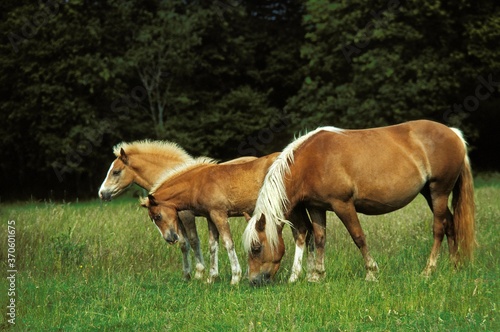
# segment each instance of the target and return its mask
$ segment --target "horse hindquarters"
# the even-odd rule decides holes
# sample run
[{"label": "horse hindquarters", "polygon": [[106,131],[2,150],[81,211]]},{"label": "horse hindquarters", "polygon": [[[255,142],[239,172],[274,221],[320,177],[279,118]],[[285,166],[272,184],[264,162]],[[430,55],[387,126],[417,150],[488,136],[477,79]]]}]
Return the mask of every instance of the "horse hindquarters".
[{"label": "horse hindquarters", "polygon": [[473,182],[470,165],[466,154],[458,177],[453,186],[453,197],[452,201],[453,215],[448,207],[448,199],[451,192],[442,190],[434,183],[429,184],[428,189],[421,192],[427,200],[434,216],[433,230],[434,236],[434,243],[426,267],[423,272],[424,275],[428,275],[435,269],[441,243],[445,234],[447,237],[451,261],[456,264],[472,258],[472,254],[475,246],[474,213],[475,209],[473,187]]},{"label": "horse hindquarters", "polygon": [[[466,148],[466,143],[460,131],[451,127],[454,134],[446,132],[447,138],[439,140],[442,144],[439,148],[448,154],[434,160],[435,154],[429,153],[427,158],[431,158],[431,168],[433,181],[421,192],[427,200],[434,215],[434,243],[424,274],[428,274],[435,268],[440,244],[445,233],[447,237],[451,260],[455,263],[472,258],[472,253],[475,245],[474,222],[474,213],[475,207],[474,203],[473,182],[471,170]],[[451,192],[453,192],[452,206],[453,210],[453,215],[448,206],[448,202]]]}]

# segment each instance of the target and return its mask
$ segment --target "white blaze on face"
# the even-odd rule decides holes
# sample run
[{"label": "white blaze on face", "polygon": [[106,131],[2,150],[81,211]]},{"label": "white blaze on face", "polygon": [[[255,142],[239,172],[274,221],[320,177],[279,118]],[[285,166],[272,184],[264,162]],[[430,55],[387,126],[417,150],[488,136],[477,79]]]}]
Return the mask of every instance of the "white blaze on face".
[{"label": "white blaze on face", "polygon": [[115,162],[113,161],[107,173],[107,175],[105,179],[101,185],[100,189],[99,190],[99,194],[98,192],[99,197],[102,197],[102,193],[103,191],[107,191],[111,190],[107,188],[106,185],[107,182],[110,177]]},{"label": "white blaze on face", "polygon": [[155,225],[157,228],[159,232],[163,239],[165,239],[164,235],[161,229],[159,229],[161,228],[157,226],[155,222]]}]

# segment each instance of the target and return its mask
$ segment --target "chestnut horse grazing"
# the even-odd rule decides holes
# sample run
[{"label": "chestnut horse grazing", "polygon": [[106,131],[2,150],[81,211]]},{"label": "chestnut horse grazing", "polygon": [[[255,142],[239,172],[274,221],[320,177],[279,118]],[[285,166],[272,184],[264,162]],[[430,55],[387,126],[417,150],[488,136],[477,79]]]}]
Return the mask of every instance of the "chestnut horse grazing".
[{"label": "chestnut horse grazing", "polygon": [[[149,191],[164,171],[194,160],[187,152],[176,144],[171,142],[142,140],[129,143],[122,142],[113,148],[116,159],[111,163],[107,175],[100,188],[98,195],[103,201],[108,201],[122,193],[134,183]],[[191,266],[188,253],[191,246],[194,252],[196,265],[195,279],[201,279],[205,268],[198,235],[196,227],[194,214],[189,211],[180,211],[179,216],[181,223],[180,249],[183,255],[183,272],[186,279],[191,277]],[[227,162],[240,163],[256,159],[255,157],[243,157]],[[185,242],[186,237],[190,242]]]},{"label": "chestnut horse grazing", "polygon": [[[197,215],[206,217],[209,222],[209,226],[211,266],[208,282],[213,282],[218,276],[218,247],[219,233],[227,250],[232,270],[232,277],[231,284],[237,284],[241,278],[241,268],[236,253],[228,221],[228,217],[245,215],[253,212],[258,193],[268,168],[279,153],[275,153],[255,160],[240,164],[214,164],[212,160],[205,158],[199,158],[165,174],[152,189],[148,197],[142,200],[142,206],[147,207],[150,218],[155,223],[164,239],[171,244],[177,242],[179,224],[177,218],[177,211],[188,209]],[[297,219],[296,224],[301,226],[294,231],[297,248],[303,247],[305,241],[308,237],[308,227],[309,223],[305,209],[297,210],[291,214],[291,219]],[[298,251],[297,255],[302,256],[302,251]]]},{"label": "chestnut horse grazing", "polygon": [[[312,207],[320,215],[332,210],[342,221],[363,256],[367,272],[366,279],[373,280],[378,267],[368,250],[364,234],[357,216],[357,212],[372,215],[389,213],[407,205],[420,193],[425,197],[434,217],[433,227],[434,241],[424,274],[428,274],[435,268],[440,246],[446,234],[451,258],[455,262],[471,259],[475,245],[473,182],[465,142],[460,131],[431,121],[420,120],[387,127],[361,130],[344,130],[332,127],[319,128],[297,139],[287,146],[269,169],[258,197],[254,213],[248,224],[243,237],[244,246],[249,255],[249,279],[254,284],[273,277],[278,268],[284,251],[281,247],[281,230],[285,224],[295,225],[293,220],[288,221],[289,214],[297,204],[304,204],[308,209]],[[314,224],[320,222],[315,228],[324,230],[324,218],[311,217]],[[453,215],[448,206],[448,198],[453,191]]]}]

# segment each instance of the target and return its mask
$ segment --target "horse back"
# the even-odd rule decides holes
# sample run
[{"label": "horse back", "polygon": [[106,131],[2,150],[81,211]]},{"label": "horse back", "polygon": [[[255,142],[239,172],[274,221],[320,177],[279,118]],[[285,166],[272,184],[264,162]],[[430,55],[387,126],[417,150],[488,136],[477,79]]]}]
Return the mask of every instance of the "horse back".
[{"label": "horse back", "polygon": [[345,201],[352,200],[356,201],[361,211],[370,214],[385,213],[406,205],[419,193],[428,181],[456,179],[460,171],[464,156],[464,147],[459,137],[450,128],[434,122],[422,120],[408,122],[403,124],[379,128],[356,130],[346,130],[342,133],[320,132],[312,137],[299,147],[295,153],[295,161],[291,168],[294,180],[303,179],[301,184],[289,184],[298,197],[303,197],[307,200],[330,203],[333,199]]},{"label": "horse back", "polygon": [[195,178],[197,201],[205,210],[217,208],[226,210],[231,215],[241,215],[243,211],[249,213],[253,212],[258,194],[268,169],[279,153],[275,153],[241,163],[229,163],[213,165],[200,170]]}]

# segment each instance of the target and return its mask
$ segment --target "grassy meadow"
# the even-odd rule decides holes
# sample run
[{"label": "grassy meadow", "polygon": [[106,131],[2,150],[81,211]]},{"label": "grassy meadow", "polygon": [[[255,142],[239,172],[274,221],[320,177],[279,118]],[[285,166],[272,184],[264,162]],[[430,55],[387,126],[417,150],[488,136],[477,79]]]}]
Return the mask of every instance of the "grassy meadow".
[{"label": "grassy meadow", "polygon": [[[431,213],[421,196],[404,209],[387,215],[372,217],[360,215],[372,254],[379,264],[378,282],[364,282],[365,272],[361,256],[344,227],[332,212],[328,216],[326,266],[326,279],[319,283],[310,283],[305,280],[305,270],[297,284],[287,284],[293,257],[294,247],[290,229],[285,230],[287,252],[274,284],[257,288],[250,287],[245,279],[237,286],[230,286],[230,267],[225,248],[220,245],[219,266],[221,279],[211,286],[199,280],[183,281],[180,250],[164,241],[135,198],[123,197],[109,203],[92,202],[64,203],[38,202],[3,204],[0,211],[2,236],[0,253],[3,281],[0,285],[0,299],[2,310],[0,328],[22,331],[301,331],[500,331],[499,301],[500,255],[500,175],[476,178],[477,228],[478,247],[474,262],[457,270],[453,269],[447,255],[448,245],[444,242],[437,270],[429,279],[419,275],[425,265],[432,244]],[[8,289],[7,238],[8,220],[15,220],[16,276],[16,325],[7,322]],[[247,261],[240,242],[245,223],[244,218],[233,218],[231,225],[241,265],[246,271]],[[198,226],[206,264],[209,260],[206,220],[199,218]]]}]

